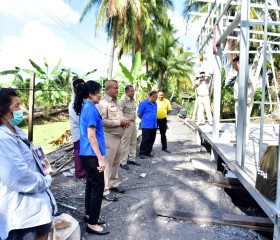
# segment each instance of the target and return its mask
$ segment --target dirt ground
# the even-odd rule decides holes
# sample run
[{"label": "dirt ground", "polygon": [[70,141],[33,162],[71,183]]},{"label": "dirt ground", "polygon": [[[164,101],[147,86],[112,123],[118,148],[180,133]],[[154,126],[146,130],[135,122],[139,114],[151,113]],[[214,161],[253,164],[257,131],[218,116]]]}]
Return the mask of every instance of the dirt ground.
[{"label": "dirt ground", "polygon": [[[115,202],[108,202],[103,200],[101,213],[101,217],[107,221],[105,227],[110,231],[110,235],[100,236],[93,235],[85,233],[85,225],[83,221],[84,211],[84,181],[74,179],[74,177],[66,177],[61,174],[55,176],[52,187],[52,191],[56,198],[59,205],[59,214],[66,212],[70,214],[79,221],[83,237],[87,240],[96,239],[119,239],[144,240],[148,239],[209,240],[220,239],[243,240],[252,239],[248,230],[224,225],[215,225],[197,224],[175,219],[157,216],[154,211],[155,209],[162,210],[174,210],[211,217],[221,216],[223,213],[242,214],[241,210],[234,206],[230,198],[222,188],[218,188],[208,182],[208,174],[194,169],[190,159],[196,157],[205,158],[209,158],[209,155],[204,148],[195,143],[196,135],[176,116],[170,116],[168,125],[170,129],[167,131],[168,147],[172,152],[170,155],[161,150],[160,137],[158,132],[153,151],[155,158],[137,159],[141,166],[131,166],[129,171],[120,169],[120,186],[127,191],[123,194],[117,194],[119,201]],[[77,210],[71,210],[60,205],[61,204],[66,204],[77,208]],[[51,157],[62,154],[56,151]],[[142,173],[147,173],[146,177],[140,177]]]}]

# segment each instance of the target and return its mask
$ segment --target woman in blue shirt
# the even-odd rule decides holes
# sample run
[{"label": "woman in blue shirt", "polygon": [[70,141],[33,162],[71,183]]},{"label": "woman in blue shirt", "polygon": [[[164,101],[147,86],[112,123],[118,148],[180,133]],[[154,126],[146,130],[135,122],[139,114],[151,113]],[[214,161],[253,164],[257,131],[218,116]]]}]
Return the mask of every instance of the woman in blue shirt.
[{"label": "woman in blue shirt", "polygon": [[106,164],[103,157],[106,153],[105,141],[102,122],[102,118],[95,105],[100,102],[101,96],[100,90],[101,88],[100,84],[94,81],[88,81],[84,84],[78,84],[76,91],[76,95],[74,103],[74,108],[76,112],[80,117],[79,119],[80,131],[80,150],[79,152],[81,161],[86,173],[85,205],[86,214],[84,219],[87,224],[86,229],[87,232],[99,235],[104,235],[110,232],[99,226],[105,222],[98,222],[102,202],[104,187],[104,172]]}]

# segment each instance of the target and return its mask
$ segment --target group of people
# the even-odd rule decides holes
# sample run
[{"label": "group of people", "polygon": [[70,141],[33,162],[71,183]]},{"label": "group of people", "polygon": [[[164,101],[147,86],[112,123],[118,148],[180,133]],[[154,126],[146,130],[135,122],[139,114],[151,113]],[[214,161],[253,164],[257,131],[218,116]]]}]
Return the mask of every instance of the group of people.
[{"label": "group of people", "polygon": [[[193,85],[196,90],[197,115],[197,125],[205,125],[205,115],[204,117],[205,111],[207,117],[208,123],[211,127],[213,124],[213,119],[212,115],[210,101],[211,103],[210,94],[210,90],[211,76],[207,76],[205,72],[201,71],[194,81]],[[254,96],[256,89],[256,83],[258,79],[255,76],[253,71],[249,69],[249,73],[248,80],[247,89],[246,108],[247,106],[246,115],[246,123],[245,144],[247,145],[249,144],[250,122],[250,118],[253,107],[254,101]],[[230,142],[236,144],[236,136],[238,112],[238,93],[239,71],[240,66],[239,63],[239,55],[232,60],[232,65],[233,69],[237,72],[237,76],[234,80],[234,88],[235,112],[235,131],[233,131]]]},{"label": "group of people", "polygon": [[136,159],[137,135],[136,117],[138,116],[141,120],[142,138],[139,155],[142,160],[148,157],[153,157],[152,151],[158,127],[161,135],[162,150],[168,153],[166,137],[167,121],[167,116],[171,110],[171,104],[165,97],[164,91],[151,91],[147,99],[141,102],[136,113],[137,106],[134,97],[134,89],[132,85],[125,86],[125,94],[118,102],[118,82],[114,80],[108,80],[105,85],[105,94],[101,100],[101,88],[100,84],[94,81],[85,81],[81,79],[75,79],[73,82],[73,89],[74,95],[69,107],[70,120],[75,155],[75,177],[80,178],[86,177],[85,204],[85,215],[84,219],[87,224],[86,228],[87,232],[102,235],[110,233],[101,225],[105,222],[99,218],[102,200],[113,201],[119,200],[113,193],[123,193],[126,191],[119,187],[118,177],[119,173],[119,167],[129,171],[129,165],[140,166]]},{"label": "group of people", "polygon": [[[71,126],[75,157],[75,174],[78,179],[86,176],[85,199],[85,213],[84,220],[86,224],[86,231],[93,234],[104,235],[110,232],[103,227],[105,220],[99,219],[102,199],[109,201],[119,200],[111,192],[125,193],[118,185],[118,172],[121,165],[124,169],[127,164],[139,166],[136,160],[137,131],[136,124],[136,106],[134,98],[134,88],[130,85],[125,88],[125,95],[118,103],[118,83],[113,80],[106,81],[106,93],[101,101],[101,85],[94,81],[85,81],[81,79],[74,79],[73,84],[74,96],[69,107]],[[20,100],[16,91],[10,88],[0,88],[0,204],[0,240],[46,240],[51,229],[53,217],[57,211],[56,202],[50,190],[52,179],[49,172],[44,170],[41,162],[35,157],[36,150],[28,139],[26,134],[17,126],[23,121],[23,111],[20,105]],[[164,97],[164,92],[159,91],[159,100],[157,91],[152,91],[147,99],[140,103],[137,115],[142,119],[141,124],[143,135],[140,150],[140,158],[152,157],[151,153],[157,128],[160,129],[163,150],[168,152],[166,142],[166,118],[171,108],[170,103]],[[165,106],[165,114],[162,113]]]}]

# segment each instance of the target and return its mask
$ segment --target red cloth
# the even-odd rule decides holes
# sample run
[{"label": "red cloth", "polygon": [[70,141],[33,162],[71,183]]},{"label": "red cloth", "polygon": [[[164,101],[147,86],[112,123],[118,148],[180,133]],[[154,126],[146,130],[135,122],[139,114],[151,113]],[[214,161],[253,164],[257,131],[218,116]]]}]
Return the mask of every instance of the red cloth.
[{"label": "red cloth", "polygon": [[83,178],[84,176],[85,178],[85,171],[82,165],[80,160],[79,151],[80,142],[79,140],[75,142],[74,143],[74,154],[75,170],[75,177],[79,179]]}]

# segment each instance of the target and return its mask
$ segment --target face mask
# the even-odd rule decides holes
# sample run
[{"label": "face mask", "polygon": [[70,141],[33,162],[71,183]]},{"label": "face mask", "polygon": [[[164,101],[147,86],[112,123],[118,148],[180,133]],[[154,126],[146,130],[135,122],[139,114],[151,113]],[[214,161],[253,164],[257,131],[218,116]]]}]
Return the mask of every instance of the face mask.
[{"label": "face mask", "polygon": [[14,119],[8,119],[8,120],[11,125],[16,126],[20,124],[22,122],[23,118],[23,110],[17,110],[19,111],[14,111],[12,112],[14,117]]}]

